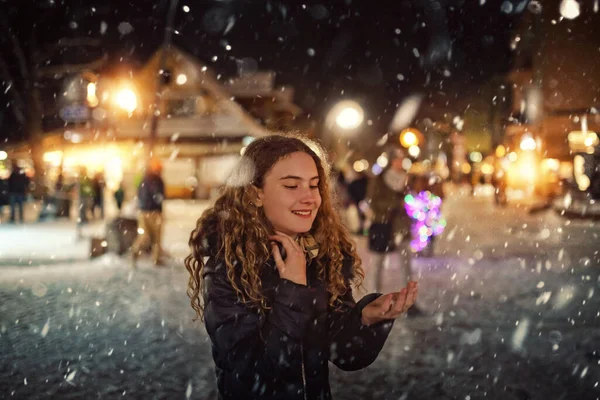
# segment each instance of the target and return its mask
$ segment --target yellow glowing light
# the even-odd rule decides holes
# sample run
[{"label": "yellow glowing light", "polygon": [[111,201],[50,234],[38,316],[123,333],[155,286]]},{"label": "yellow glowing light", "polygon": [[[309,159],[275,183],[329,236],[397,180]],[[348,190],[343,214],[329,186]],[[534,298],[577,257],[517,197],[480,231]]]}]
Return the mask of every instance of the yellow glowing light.
[{"label": "yellow glowing light", "polygon": [[389,161],[388,157],[386,153],[382,153],[377,159],[376,163],[382,168],[384,168],[388,165]]},{"label": "yellow glowing light", "polygon": [[410,148],[412,146],[416,146],[420,143],[419,142],[417,135],[412,131],[407,129],[400,134],[400,142],[402,146],[406,148]]},{"label": "yellow glowing light", "polygon": [[96,94],[96,83],[92,82],[89,82],[87,86],[87,101],[89,105],[89,106],[94,107],[98,105],[99,101]]},{"label": "yellow glowing light", "polygon": [[470,160],[475,163],[478,163],[482,161],[483,159],[483,155],[479,152],[471,152],[469,156]]},{"label": "yellow glowing light", "polygon": [[415,157],[415,158],[419,156],[420,152],[420,148],[416,145],[413,145],[408,148],[408,152],[410,156]]},{"label": "yellow glowing light", "polygon": [[94,146],[80,145],[64,153],[62,166],[66,170],[76,171],[81,167],[85,167],[87,171],[91,176],[97,172],[103,172],[106,184],[109,190],[113,191],[117,189],[123,178],[123,172],[132,168],[131,153],[131,148],[124,146],[116,145]]},{"label": "yellow glowing light", "polygon": [[498,158],[504,157],[506,154],[506,149],[503,145],[499,145],[496,149],[495,153]]},{"label": "yellow glowing light", "polygon": [[517,154],[515,153],[517,152],[511,152],[510,154],[509,152],[508,159],[512,162],[516,162],[518,158]]},{"label": "yellow glowing light", "polygon": [[545,167],[549,170],[556,171],[558,171],[560,166],[560,164],[559,160],[555,159],[545,159],[544,162]]},{"label": "yellow glowing light", "polygon": [[599,140],[597,134],[593,132],[592,131],[584,140],[584,145],[589,147],[598,145]]},{"label": "yellow glowing light", "polygon": [[481,172],[486,175],[489,175],[493,173],[494,172],[494,168],[491,164],[485,163],[481,165]]},{"label": "yellow glowing light", "polygon": [[8,154],[4,151],[0,151],[0,161],[3,161],[7,159],[8,158]]},{"label": "yellow glowing light", "polygon": [[521,141],[520,146],[521,150],[526,151],[531,151],[536,149],[537,148],[537,144],[534,138],[529,135],[525,135]]},{"label": "yellow glowing light", "polygon": [[574,174],[578,188],[582,191],[587,190],[591,183],[589,177],[584,173],[585,169],[585,159],[580,155],[574,156]]},{"label": "yellow glowing light", "polygon": [[529,182],[533,182],[535,179],[536,175],[535,170],[533,165],[523,165],[519,172],[520,172],[522,179]]},{"label": "yellow glowing light", "polygon": [[571,150],[576,151],[584,151],[589,152],[589,147],[594,147],[598,145],[600,141],[596,132],[590,131],[583,132],[581,131],[573,131],[568,134],[568,139]]},{"label": "yellow glowing light", "polygon": [[63,158],[63,152],[61,151],[50,151],[52,152],[47,152],[43,154],[43,161],[52,165],[53,166],[60,166]]},{"label": "yellow glowing light", "polygon": [[343,100],[334,105],[327,115],[326,121],[326,125],[331,129],[341,130],[345,134],[351,135],[357,133],[357,128],[363,123],[364,117],[364,111],[360,104],[352,100]]},{"label": "yellow glowing light", "polygon": [[118,106],[124,110],[130,113],[134,111],[137,107],[137,98],[134,92],[130,89],[123,89],[117,93],[115,101]]},{"label": "yellow glowing light", "polygon": [[336,122],[338,126],[339,126],[343,129],[353,129],[359,126],[362,122],[363,117],[358,109],[351,107],[346,107],[340,111],[336,118]]},{"label": "yellow glowing light", "polygon": [[539,174],[538,170],[540,167],[540,162],[534,152],[521,152],[517,158],[515,152],[515,161],[508,166],[507,175],[509,186],[512,186],[524,188],[531,188],[538,178]]},{"label": "yellow glowing light", "polygon": [[176,79],[176,83],[179,85],[184,85],[187,81],[187,76],[184,74],[179,74]]},{"label": "yellow glowing light", "polygon": [[362,172],[368,169],[369,168],[369,164],[367,160],[361,159],[363,160],[358,160],[353,163],[353,169],[357,172]]},{"label": "yellow glowing light", "polygon": [[467,163],[463,163],[461,167],[461,170],[463,174],[469,174],[471,171],[471,166]]}]

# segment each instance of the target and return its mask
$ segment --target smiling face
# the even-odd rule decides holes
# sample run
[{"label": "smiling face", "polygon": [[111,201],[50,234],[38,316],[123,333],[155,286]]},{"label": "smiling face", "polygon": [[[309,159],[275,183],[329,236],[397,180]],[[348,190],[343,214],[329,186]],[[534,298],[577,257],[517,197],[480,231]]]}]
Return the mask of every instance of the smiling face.
[{"label": "smiling face", "polygon": [[262,188],[258,188],[258,205],[264,207],[264,213],[274,229],[294,237],[298,234],[308,232],[311,228],[321,204],[321,198],[319,190],[319,176],[315,162],[311,156],[306,153],[298,151],[277,161],[264,177]]}]

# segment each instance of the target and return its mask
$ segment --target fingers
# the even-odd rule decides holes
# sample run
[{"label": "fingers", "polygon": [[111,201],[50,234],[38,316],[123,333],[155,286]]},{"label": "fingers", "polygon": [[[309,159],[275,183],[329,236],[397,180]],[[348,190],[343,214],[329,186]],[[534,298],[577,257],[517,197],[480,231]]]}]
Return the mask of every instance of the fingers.
[{"label": "fingers", "polygon": [[363,310],[363,317],[370,321],[371,324],[382,321],[395,319],[408,311],[408,309],[414,305],[418,291],[418,284],[415,282],[409,282],[406,288],[401,289],[399,292],[389,293],[381,296],[366,306]]},{"label": "fingers", "polygon": [[391,294],[386,294],[381,296],[375,300],[371,303],[369,305],[370,314],[376,314],[377,317],[383,317],[391,308],[394,302],[393,299],[393,293],[389,293]]},{"label": "fingers", "polygon": [[407,298],[407,302],[411,305],[409,307],[415,304],[418,292],[418,286],[415,281],[414,285],[409,289],[409,290]]},{"label": "fingers", "polygon": [[293,238],[286,234],[280,231],[275,230],[275,236],[277,236],[283,238],[282,244],[285,246],[285,242],[287,242],[292,246],[300,250],[300,246],[298,244]]},{"label": "fingers", "polygon": [[271,243],[272,252],[275,262],[276,265],[279,270],[282,271],[285,269],[285,265],[278,247],[275,243]]},{"label": "fingers", "polygon": [[277,234],[269,236],[269,239],[278,241],[282,244],[285,250],[289,254],[295,253],[301,254],[302,250],[298,244],[289,236],[281,232],[276,231]]},{"label": "fingers", "polygon": [[381,315],[384,315],[390,311],[393,307],[396,300],[395,299],[395,293],[391,293],[383,296],[381,296],[382,300],[380,307]]},{"label": "fingers", "polygon": [[395,293],[396,297],[395,295],[396,300],[395,302],[387,314],[391,317],[394,318],[398,315],[404,312],[405,312],[405,308],[407,294],[408,292],[406,288],[404,288],[399,292]]},{"label": "fingers", "polygon": [[406,288],[402,289],[398,292],[390,294],[393,300],[390,305],[386,310],[383,315],[386,319],[387,318],[393,319],[406,312],[411,307],[415,304],[418,291],[418,284],[415,282],[409,282]]}]

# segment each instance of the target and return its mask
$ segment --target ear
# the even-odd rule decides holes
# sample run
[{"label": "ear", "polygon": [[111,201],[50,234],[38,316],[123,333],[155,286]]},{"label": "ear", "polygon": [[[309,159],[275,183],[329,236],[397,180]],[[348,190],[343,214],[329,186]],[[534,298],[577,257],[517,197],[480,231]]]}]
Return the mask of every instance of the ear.
[{"label": "ear", "polygon": [[254,188],[254,195],[255,199],[254,204],[255,202],[256,207],[262,207],[263,203],[264,196],[264,192],[262,188],[259,188],[253,185],[252,187]]}]

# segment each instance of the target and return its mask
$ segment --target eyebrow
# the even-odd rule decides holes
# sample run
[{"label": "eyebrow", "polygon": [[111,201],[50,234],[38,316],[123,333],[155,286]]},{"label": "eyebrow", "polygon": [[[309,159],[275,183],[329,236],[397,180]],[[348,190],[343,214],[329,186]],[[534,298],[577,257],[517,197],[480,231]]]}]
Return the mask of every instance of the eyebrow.
[{"label": "eyebrow", "polygon": [[[303,178],[298,176],[288,175],[281,178],[279,179],[282,180],[290,179],[299,180],[303,180]],[[314,179],[319,179],[319,176],[315,176],[311,178],[310,177],[309,181],[316,180]]]}]

